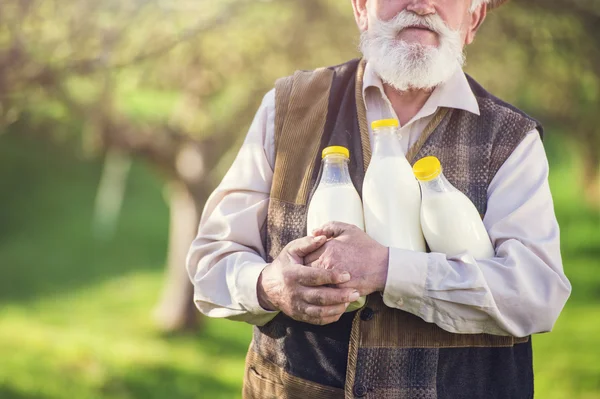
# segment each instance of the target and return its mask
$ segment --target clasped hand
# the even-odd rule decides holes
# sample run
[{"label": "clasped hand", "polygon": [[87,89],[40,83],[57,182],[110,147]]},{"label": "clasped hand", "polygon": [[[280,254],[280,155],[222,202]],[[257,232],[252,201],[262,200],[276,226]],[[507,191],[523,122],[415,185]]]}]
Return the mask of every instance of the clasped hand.
[{"label": "clasped hand", "polygon": [[349,304],[361,297],[384,289],[387,276],[388,249],[369,237],[366,233],[355,226],[338,222],[331,222],[312,232],[312,236],[302,238],[289,243],[275,260],[264,269],[259,278],[257,289],[259,301],[262,307],[268,310],[279,310],[295,320],[318,325],[323,325],[335,322],[343,315]]}]

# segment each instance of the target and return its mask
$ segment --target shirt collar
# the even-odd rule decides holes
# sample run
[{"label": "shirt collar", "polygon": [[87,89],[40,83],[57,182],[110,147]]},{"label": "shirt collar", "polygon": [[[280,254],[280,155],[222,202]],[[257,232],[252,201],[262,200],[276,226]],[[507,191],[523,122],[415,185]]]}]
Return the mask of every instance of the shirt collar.
[{"label": "shirt collar", "polygon": [[[465,74],[461,68],[457,68],[456,72],[445,82],[436,87],[423,107],[415,117],[414,119],[425,117],[434,113],[440,107],[461,109],[480,116],[480,111],[477,100],[471,89]],[[369,62],[367,63],[365,69],[363,80],[363,97],[366,101],[366,93],[368,88],[375,88],[379,90],[380,94],[384,99],[387,98],[384,91],[382,79],[376,73]]]}]

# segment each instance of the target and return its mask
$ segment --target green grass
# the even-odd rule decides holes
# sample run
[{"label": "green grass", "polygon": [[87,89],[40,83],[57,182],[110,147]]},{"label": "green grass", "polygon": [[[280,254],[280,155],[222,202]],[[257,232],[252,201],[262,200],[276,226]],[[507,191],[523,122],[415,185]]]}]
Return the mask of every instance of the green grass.
[{"label": "green grass", "polygon": [[[250,327],[244,324],[210,319],[203,331],[193,334],[166,336],[157,333],[152,324],[151,313],[160,293],[167,238],[167,212],[160,182],[143,165],[135,164],[129,182],[123,212],[115,237],[108,242],[95,240],[91,233],[92,205],[101,166],[74,157],[67,150],[50,146],[34,139],[0,136],[0,347],[0,399],[174,398],[240,398],[244,356],[250,337]],[[578,201],[578,189],[574,182],[577,168],[567,161],[553,162],[552,181],[557,210],[562,229],[565,267],[574,287],[574,293],[553,333],[534,337],[537,399],[600,398],[600,274],[596,271],[600,263],[600,217]]]}]

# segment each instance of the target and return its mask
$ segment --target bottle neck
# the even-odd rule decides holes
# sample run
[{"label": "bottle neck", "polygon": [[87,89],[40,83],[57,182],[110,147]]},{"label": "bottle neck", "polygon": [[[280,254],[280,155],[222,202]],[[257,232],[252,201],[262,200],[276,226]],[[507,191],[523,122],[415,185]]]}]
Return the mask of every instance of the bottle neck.
[{"label": "bottle neck", "polygon": [[329,184],[352,184],[349,171],[349,159],[340,155],[328,155],[323,160],[323,170],[320,183]]},{"label": "bottle neck", "polygon": [[373,155],[382,157],[391,156],[403,156],[405,155],[400,142],[400,136],[397,129],[397,128],[387,127],[373,130],[374,142]]},{"label": "bottle neck", "polygon": [[440,193],[451,192],[455,190],[455,188],[449,182],[446,178],[442,172],[439,176],[429,181],[419,181],[422,189],[423,196],[425,196],[429,193]]}]

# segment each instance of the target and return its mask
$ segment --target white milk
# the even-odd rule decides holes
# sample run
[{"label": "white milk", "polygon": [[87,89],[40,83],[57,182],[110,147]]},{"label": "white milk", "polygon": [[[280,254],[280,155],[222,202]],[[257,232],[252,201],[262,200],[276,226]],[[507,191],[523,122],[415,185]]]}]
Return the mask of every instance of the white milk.
[{"label": "white milk", "polygon": [[440,162],[436,157],[430,156],[422,159],[415,163],[413,170],[420,183],[422,194],[421,220],[423,232],[431,251],[453,256],[468,252],[476,259],[488,259],[494,257],[495,252],[482,220],[475,206],[468,197],[454,187],[444,176]]},{"label": "white milk", "polygon": [[494,250],[485,227],[477,210],[469,198],[459,191],[443,192],[430,195],[424,195],[422,206],[422,216],[421,221],[424,234],[431,251],[442,253],[453,256],[468,252],[476,259],[489,259],[494,257]]},{"label": "white milk", "polygon": [[[342,147],[327,147],[323,153],[323,168],[318,186],[313,195],[309,205],[307,216],[307,227],[308,235],[328,222],[335,221],[355,225],[364,231],[364,222],[362,201],[351,180],[348,167],[349,161],[349,153],[347,149]],[[348,306],[346,313],[363,307],[366,299],[363,297]]]},{"label": "white milk", "polygon": [[363,186],[364,207],[366,232],[383,246],[424,252],[426,248],[421,229],[420,215],[421,199],[419,186],[413,175],[405,172],[411,168],[405,158],[401,159],[389,157],[380,159],[374,158],[369,166]]},{"label": "white milk", "polygon": [[320,185],[315,192],[310,203],[307,218],[307,230],[309,234],[315,229],[321,227],[326,223],[332,221],[342,222],[354,225],[364,230],[363,212],[361,200],[353,185],[336,184],[334,185]]},{"label": "white milk", "polygon": [[363,188],[363,203],[366,232],[374,239],[384,246],[389,247],[425,252],[426,248],[421,228],[420,217],[421,198],[419,185],[403,152],[394,125],[381,129],[374,129],[374,138],[375,144],[372,158],[364,179]]}]

